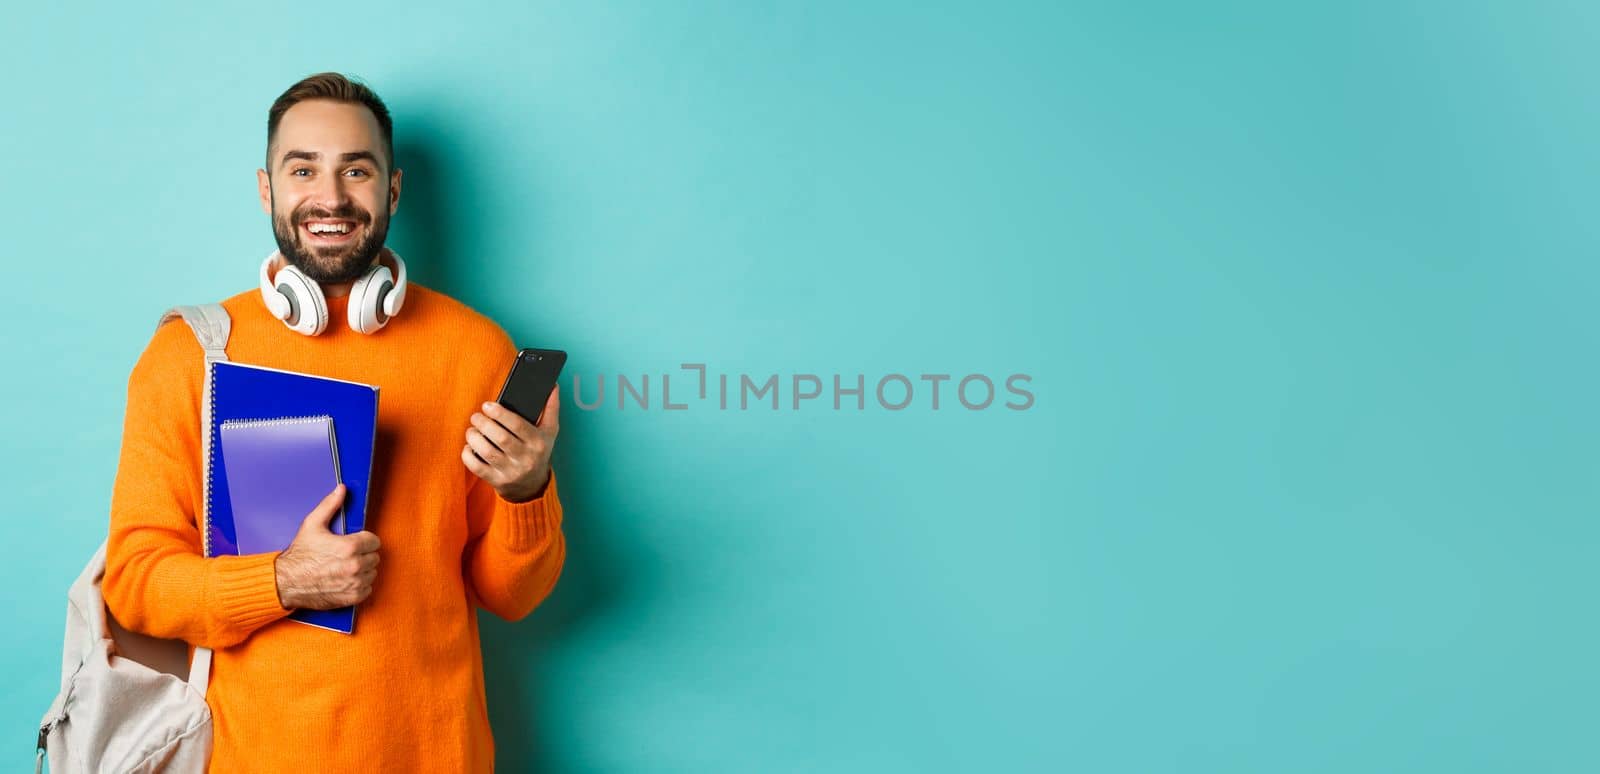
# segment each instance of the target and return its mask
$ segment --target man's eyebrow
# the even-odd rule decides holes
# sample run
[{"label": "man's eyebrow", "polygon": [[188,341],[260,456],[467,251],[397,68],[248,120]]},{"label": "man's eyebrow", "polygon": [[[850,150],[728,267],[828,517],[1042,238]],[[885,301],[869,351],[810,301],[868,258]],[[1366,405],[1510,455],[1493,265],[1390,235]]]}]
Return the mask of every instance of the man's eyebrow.
[{"label": "man's eyebrow", "polygon": [[[291,160],[300,159],[311,161],[321,160],[321,153],[317,152],[301,150],[291,150],[284,153],[279,165],[286,164]],[[345,152],[339,156],[340,161],[368,160],[376,164],[377,159],[374,153],[368,150]]]}]

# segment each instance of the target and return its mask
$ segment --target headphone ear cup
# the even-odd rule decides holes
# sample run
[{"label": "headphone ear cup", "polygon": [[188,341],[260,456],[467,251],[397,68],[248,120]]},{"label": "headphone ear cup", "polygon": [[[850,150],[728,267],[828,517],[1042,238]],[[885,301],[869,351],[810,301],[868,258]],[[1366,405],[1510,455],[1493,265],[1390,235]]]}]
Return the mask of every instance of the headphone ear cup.
[{"label": "headphone ear cup", "polygon": [[407,292],[408,281],[406,264],[402,258],[391,250],[387,253],[393,259],[398,276],[394,279],[392,290],[385,295],[382,302],[384,311],[389,317],[398,316],[403,306]]},{"label": "headphone ear cup", "polygon": [[292,310],[291,302],[273,285],[269,275],[272,266],[279,254],[275,251],[264,260],[259,269],[260,294],[267,309],[273,317],[282,321],[290,317]]},{"label": "headphone ear cup", "polygon": [[295,266],[285,266],[276,273],[272,280],[278,292],[288,301],[290,308],[285,324],[291,329],[304,335],[317,336],[326,329],[329,316],[325,298],[318,284],[308,278]]},{"label": "headphone ear cup", "polygon": [[386,299],[394,286],[392,272],[380,263],[373,267],[352,285],[350,302],[347,307],[347,323],[351,329],[363,334],[371,334],[385,326],[390,318],[384,309]]}]

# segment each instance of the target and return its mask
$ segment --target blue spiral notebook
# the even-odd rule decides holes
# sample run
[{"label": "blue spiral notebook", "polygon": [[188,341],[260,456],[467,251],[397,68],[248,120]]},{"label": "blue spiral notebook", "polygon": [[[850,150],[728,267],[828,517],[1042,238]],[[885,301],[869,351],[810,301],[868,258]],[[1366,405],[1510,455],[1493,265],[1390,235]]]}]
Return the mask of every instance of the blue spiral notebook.
[{"label": "blue spiral notebook", "polygon": [[[329,528],[342,535],[365,530],[376,431],[378,386],[228,361],[212,362],[211,451],[212,457],[206,490],[209,517],[202,531],[206,556],[240,555],[239,535],[228,485],[227,462],[220,429],[224,422],[314,416],[331,416],[336,469],[347,489],[342,522],[337,518]],[[328,610],[295,610],[289,619],[345,633],[354,632],[355,607]],[[297,524],[306,513],[293,518]]]}]

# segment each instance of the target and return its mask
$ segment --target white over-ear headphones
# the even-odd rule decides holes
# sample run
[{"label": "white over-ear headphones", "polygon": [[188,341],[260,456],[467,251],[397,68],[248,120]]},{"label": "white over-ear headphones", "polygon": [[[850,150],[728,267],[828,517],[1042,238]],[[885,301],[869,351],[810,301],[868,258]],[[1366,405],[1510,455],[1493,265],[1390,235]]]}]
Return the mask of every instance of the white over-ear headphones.
[{"label": "white over-ear headphones", "polygon": [[[269,278],[270,267],[280,256],[280,251],[273,251],[262,264],[260,270],[260,289],[264,302],[271,313],[296,332],[311,336],[319,335],[327,328],[329,314],[326,300],[319,284],[292,265],[286,265]],[[385,326],[390,318],[398,314],[404,302],[407,284],[406,266],[400,256],[384,247],[375,263],[352,285],[347,311],[347,324],[351,329],[363,334],[370,334]],[[392,258],[398,271],[397,278],[383,262],[384,257]]]}]

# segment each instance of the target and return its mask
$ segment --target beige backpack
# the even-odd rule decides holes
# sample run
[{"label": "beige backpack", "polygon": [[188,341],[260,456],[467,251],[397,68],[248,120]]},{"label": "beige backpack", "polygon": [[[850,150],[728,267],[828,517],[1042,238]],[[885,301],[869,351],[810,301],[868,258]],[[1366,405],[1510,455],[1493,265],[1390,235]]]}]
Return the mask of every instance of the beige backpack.
[{"label": "beige backpack", "polygon": [[[107,563],[104,542],[69,589],[61,688],[40,724],[34,772],[39,773],[47,755],[52,773],[138,772],[199,773],[207,769],[212,745],[211,715],[205,699],[213,653],[207,648],[196,648],[191,661],[186,642],[149,637],[121,627],[105,606],[100,587]],[[210,363],[226,359],[225,348],[232,325],[221,305],[178,306],[163,315],[161,323],[180,315],[194,331],[205,352],[205,378],[201,417],[202,458],[210,465]]]}]

